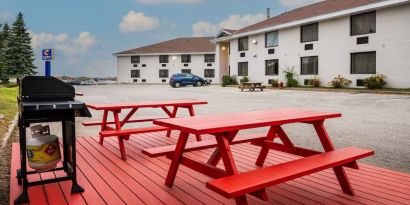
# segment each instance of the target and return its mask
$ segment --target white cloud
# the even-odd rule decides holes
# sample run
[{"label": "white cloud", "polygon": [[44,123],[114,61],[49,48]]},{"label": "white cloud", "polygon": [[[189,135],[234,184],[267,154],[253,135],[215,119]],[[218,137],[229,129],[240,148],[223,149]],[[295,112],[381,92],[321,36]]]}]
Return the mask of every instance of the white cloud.
[{"label": "white cloud", "polygon": [[201,21],[197,22],[192,26],[193,34],[195,36],[211,36],[216,35],[217,32],[221,29],[239,29],[244,27],[266,19],[266,15],[261,13],[257,13],[259,14],[247,14],[243,16],[237,15],[231,15],[226,19],[225,19],[218,23],[213,24],[209,22],[205,21]]},{"label": "white cloud", "polygon": [[205,0],[137,0],[138,3],[145,4],[194,4],[203,2]]},{"label": "white cloud", "polygon": [[47,33],[36,33],[32,31],[29,31],[32,39],[32,45],[33,49],[48,48],[54,48],[59,51],[61,51],[64,55],[69,56],[73,56],[77,54],[85,52],[89,50],[97,44],[97,40],[95,36],[93,36],[89,31],[80,32],[77,37],[73,39],[69,39],[69,35],[66,33],[55,34]]},{"label": "white cloud", "polygon": [[321,1],[323,0],[279,0],[280,4],[281,4],[286,7],[293,8],[294,8],[307,5],[309,4],[316,3]]},{"label": "white cloud", "polygon": [[142,32],[152,30],[158,27],[159,27],[160,23],[157,17],[153,16],[147,16],[143,13],[141,12],[137,12],[131,11],[126,15],[125,15],[119,25],[119,28],[122,33],[127,33]]},{"label": "white cloud", "polygon": [[7,11],[3,12],[1,12],[0,15],[0,23],[2,24],[6,22],[8,22],[9,25],[12,24],[13,19],[14,17],[12,13]]}]

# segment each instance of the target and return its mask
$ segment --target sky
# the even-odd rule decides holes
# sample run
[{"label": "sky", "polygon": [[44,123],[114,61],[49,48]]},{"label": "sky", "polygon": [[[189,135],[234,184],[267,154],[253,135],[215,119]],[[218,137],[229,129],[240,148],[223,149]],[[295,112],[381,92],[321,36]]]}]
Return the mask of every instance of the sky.
[{"label": "sky", "polygon": [[55,49],[55,58],[52,63],[52,75],[57,76],[67,75],[72,76],[107,77],[116,75],[116,60],[113,53],[179,37],[204,36],[214,36],[220,28],[237,29],[266,19],[266,8],[271,8],[271,17],[297,7],[319,1],[320,0],[72,0],[66,1],[46,0],[36,1],[18,0],[0,0],[0,24],[7,22],[11,26],[19,11],[23,13],[27,28],[32,38],[32,46],[35,53],[35,63],[39,75],[44,74],[44,63],[41,59],[41,50],[47,48]]}]

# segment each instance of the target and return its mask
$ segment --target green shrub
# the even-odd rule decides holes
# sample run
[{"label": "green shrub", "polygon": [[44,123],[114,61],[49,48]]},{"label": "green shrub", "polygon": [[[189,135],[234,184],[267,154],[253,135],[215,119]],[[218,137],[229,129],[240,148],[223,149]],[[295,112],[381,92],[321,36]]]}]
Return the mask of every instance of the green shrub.
[{"label": "green shrub", "polygon": [[238,83],[236,77],[237,76],[233,76],[225,75],[224,77],[223,75],[222,82],[222,86],[224,87],[228,85],[237,85]]},{"label": "green shrub", "polygon": [[330,83],[332,87],[337,88],[342,88],[347,86],[351,84],[352,82],[351,80],[347,79],[340,75],[339,75],[333,79]]},{"label": "green shrub", "polygon": [[274,87],[279,87],[279,83],[277,79],[271,79],[270,82],[271,86]]},{"label": "green shrub", "polygon": [[249,82],[249,78],[246,76],[244,76],[241,80],[240,78],[240,83],[244,83]]},{"label": "green shrub", "polygon": [[295,71],[294,72],[294,68],[288,68],[283,71],[285,75],[286,86],[289,87],[298,87],[299,85],[299,83],[297,79],[296,80],[297,75]]},{"label": "green shrub", "polygon": [[320,78],[317,76],[313,77],[315,78],[309,80],[308,83],[309,85],[315,88],[320,87],[321,81],[320,83]]},{"label": "green shrub", "polygon": [[364,79],[364,82],[363,80],[365,87],[367,87],[369,89],[382,89],[385,84],[386,86],[386,82],[385,80],[387,77],[385,75],[381,74],[376,74],[374,75],[373,75],[368,78]]}]

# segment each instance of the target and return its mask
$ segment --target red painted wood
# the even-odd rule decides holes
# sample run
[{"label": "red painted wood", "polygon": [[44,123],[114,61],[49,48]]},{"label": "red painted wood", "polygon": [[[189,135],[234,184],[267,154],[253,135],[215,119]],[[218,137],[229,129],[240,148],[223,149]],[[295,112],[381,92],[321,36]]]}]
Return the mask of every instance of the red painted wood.
[{"label": "red painted wood", "polygon": [[374,154],[373,150],[368,150],[351,147],[348,147],[325,153],[304,158],[265,168],[263,168],[249,172],[214,180],[207,183],[207,187],[229,198],[233,198],[239,196],[264,188],[268,187],[306,175],[333,167],[342,165],[352,161],[360,159]]},{"label": "red painted wood", "polygon": [[173,184],[177,173],[181,158],[182,158],[183,151],[185,148],[188,138],[189,134],[184,132],[181,132],[177,143],[172,161],[170,165],[168,173],[165,181],[165,185],[169,186],[167,187],[172,187]]},{"label": "red painted wood", "polygon": [[168,130],[168,128],[160,126],[154,126],[150,127],[134,128],[127,129],[117,130],[100,131],[102,132],[98,133],[102,136],[106,137],[113,136],[137,134],[145,133],[150,132],[159,132]]},{"label": "red painted wood", "polygon": [[206,116],[186,117],[167,119],[154,120],[154,124],[168,127],[174,130],[178,130],[194,134],[207,134],[227,132],[237,130],[279,125],[293,123],[322,120],[330,118],[341,117],[341,113],[331,113],[314,111],[296,108],[292,109],[287,109],[266,110],[249,112],[222,114]]},{"label": "red painted wood", "polygon": [[[175,150],[176,145],[165,145],[167,146],[151,147],[142,150],[142,153],[146,154],[148,156],[152,157],[165,156],[165,155],[173,153]],[[217,146],[215,139],[211,139],[209,140],[197,142],[188,142],[185,147],[184,152],[196,151],[197,150],[213,148]],[[236,137],[235,138],[231,144],[236,144],[250,142],[254,140],[265,138],[265,134],[251,134],[247,135],[240,135]]]},{"label": "red painted wood", "polygon": [[87,107],[97,110],[108,110],[123,109],[140,108],[144,108],[148,107],[153,108],[165,106],[185,106],[194,105],[207,104],[207,102],[206,101],[198,100],[172,100],[170,101],[151,101],[139,102],[119,103],[105,103],[87,104]]},{"label": "red painted wood", "polygon": [[[158,119],[167,119],[164,117],[156,116],[158,117],[152,116],[154,117],[141,117],[137,119],[131,119],[126,121],[125,123],[130,123],[143,122],[147,122],[152,121]],[[85,126],[99,126],[103,123],[100,121],[90,121],[88,122],[82,122],[82,125]],[[109,121],[105,124],[115,124],[115,122],[113,121]],[[123,123],[124,121],[122,120],[119,122]]]},{"label": "red painted wood", "polygon": [[[46,194],[47,200],[49,204],[59,204],[63,205],[67,204],[67,203],[64,196],[62,191],[58,183],[50,183],[52,184],[47,184],[43,186]],[[40,176],[42,180],[55,178],[55,176],[53,172],[44,172],[46,173],[41,173]],[[61,164],[61,162],[59,166],[63,165]]]},{"label": "red painted wood", "polygon": [[16,177],[16,171],[19,167],[20,169],[20,157],[19,159],[20,153],[19,144],[15,143],[13,143],[12,146],[12,150],[10,162],[11,166],[10,167],[10,186],[9,203],[10,205],[14,205],[14,201],[20,194],[23,190],[22,186],[18,185],[18,181]]},{"label": "red painted wood", "polygon": [[261,150],[259,154],[255,164],[258,166],[263,166],[265,160],[268,155],[269,151],[269,148],[264,141],[273,141],[277,135],[277,130],[279,126],[273,126],[269,128],[266,139],[263,141],[259,141],[263,143],[261,143]]},{"label": "red painted wood", "polygon": [[[219,162],[221,160],[221,156],[220,149],[217,147],[214,151],[210,158],[208,159],[207,163],[211,165],[216,166]],[[227,137],[230,144],[235,139],[239,131],[237,130],[235,131],[229,132]],[[257,136],[260,134],[255,135]],[[262,136],[264,137],[263,134]]]}]

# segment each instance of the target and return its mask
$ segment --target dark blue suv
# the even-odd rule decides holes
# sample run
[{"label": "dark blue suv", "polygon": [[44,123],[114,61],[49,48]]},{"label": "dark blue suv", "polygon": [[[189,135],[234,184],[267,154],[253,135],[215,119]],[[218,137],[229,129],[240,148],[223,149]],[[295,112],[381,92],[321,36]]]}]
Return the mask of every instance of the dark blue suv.
[{"label": "dark blue suv", "polygon": [[202,86],[209,83],[208,82],[208,81],[196,75],[181,73],[176,73],[178,74],[173,74],[171,78],[170,79],[169,83],[172,87],[177,88],[188,85],[198,86]]}]

